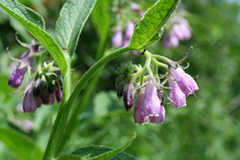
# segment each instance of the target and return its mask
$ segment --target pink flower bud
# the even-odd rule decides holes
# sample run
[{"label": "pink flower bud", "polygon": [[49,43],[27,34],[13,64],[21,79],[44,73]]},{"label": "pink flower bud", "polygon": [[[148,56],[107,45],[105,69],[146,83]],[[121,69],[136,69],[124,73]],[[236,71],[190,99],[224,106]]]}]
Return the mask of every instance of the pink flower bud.
[{"label": "pink flower bud", "polygon": [[128,86],[126,86],[123,92],[123,97],[125,109],[128,111],[130,110],[133,104],[134,93],[133,92],[134,87],[133,84],[130,83]]},{"label": "pink flower bud", "polygon": [[11,75],[8,82],[8,85],[14,87],[12,88],[17,88],[21,85],[25,74],[29,66],[32,66],[34,61],[34,58],[33,58],[29,60],[26,58],[29,56],[30,52],[30,50],[26,51],[28,52],[23,53],[20,59],[21,59],[21,61],[17,67]]},{"label": "pink flower bud", "polygon": [[171,105],[175,108],[180,108],[178,107],[186,106],[186,96],[179,87],[176,81],[174,81],[171,77],[168,79],[169,87],[170,87],[169,98],[171,99],[170,101]]},{"label": "pink flower bud", "polygon": [[183,21],[182,22],[181,20],[179,24],[176,24],[174,25],[172,30],[173,34],[174,35],[180,40],[186,40],[191,38],[191,33],[190,28],[187,22]]},{"label": "pink flower bud", "polygon": [[199,89],[197,83],[195,81],[189,74],[185,73],[181,67],[176,68],[178,69],[170,68],[170,71],[173,77],[175,78],[178,85],[184,94],[188,95],[193,94],[194,94],[195,91]]},{"label": "pink flower bud", "polygon": [[25,67],[23,68],[20,69],[18,67],[11,75],[8,82],[8,85],[14,87],[12,88],[17,88],[21,85],[26,71],[27,71],[27,67]]},{"label": "pink flower bud", "polygon": [[116,31],[113,36],[112,39],[112,45],[116,47],[122,47],[123,43],[123,35],[122,31]]},{"label": "pink flower bud", "polygon": [[62,90],[61,89],[57,89],[55,93],[55,96],[57,100],[57,102],[60,102],[62,99]]},{"label": "pink flower bud", "polygon": [[129,21],[127,24],[126,29],[126,35],[127,39],[129,39],[130,40],[134,32],[135,26],[133,22]]},{"label": "pink flower bud", "polygon": [[140,6],[135,3],[131,3],[130,8],[134,11],[138,12],[142,10],[141,9]]},{"label": "pink flower bud", "polygon": [[163,46],[166,48],[171,48],[171,47],[175,48],[179,46],[179,40],[178,39],[175,35],[167,33],[165,35],[164,33],[163,40]]}]

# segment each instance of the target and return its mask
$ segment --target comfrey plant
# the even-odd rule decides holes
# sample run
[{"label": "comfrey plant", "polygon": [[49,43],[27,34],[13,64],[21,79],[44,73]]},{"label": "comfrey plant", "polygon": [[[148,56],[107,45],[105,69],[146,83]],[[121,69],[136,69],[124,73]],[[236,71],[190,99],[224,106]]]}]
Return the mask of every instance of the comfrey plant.
[{"label": "comfrey plant", "polygon": [[[184,72],[183,67],[179,65],[185,60],[187,56],[183,59],[178,62],[175,62],[163,56],[151,54],[149,51],[144,51],[143,53],[146,57],[146,62],[144,67],[138,65],[134,65],[130,63],[122,65],[118,72],[119,76],[116,82],[117,94],[119,98],[123,97],[124,105],[128,112],[135,103],[134,112],[134,118],[135,122],[140,124],[153,123],[162,123],[165,117],[164,98],[167,97],[171,103],[172,107],[177,108],[181,107],[186,106],[186,97],[194,93],[199,89],[197,84],[193,78],[188,74]],[[166,74],[163,76],[158,75],[158,67],[161,67],[167,70]],[[169,90],[169,96],[165,96],[164,90]],[[153,64],[154,70],[152,73],[151,66],[151,61]],[[159,59],[166,63],[166,64],[160,62],[156,59]],[[169,87],[165,86],[167,81]]]},{"label": "comfrey plant", "polygon": [[[57,115],[44,153],[40,151],[38,145],[28,145],[36,143],[29,140],[26,146],[23,142],[21,147],[26,147],[25,150],[29,152],[29,156],[35,156],[29,159],[43,158],[44,160],[95,159],[109,159],[114,156],[115,159],[120,159],[120,155],[124,155],[125,159],[134,159],[134,157],[124,153],[115,155],[124,149],[134,140],[136,136],[132,138],[124,145],[118,148],[110,150],[99,146],[88,147],[80,149],[73,153],[64,155],[62,150],[77,123],[76,123],[78,116],[81,111],[80,107],[73,108],[73,103],[79,93],[91,77],[98,78],[101,68],[113,59],[123,54],[124,52],[135,51],[142,53],[146,56],[146,61],[145,66],[128,64],[123,66],[119,71],[120,77],[117,81],[117,92],[119,97],[123,97],[125,107],[127,111],[134,105],[134,119],[136,123],[145,124],[149,122],[154,123],[162,123],[165,117],[165,99],[168,98],[173,107],[178,108],[186,105],[186,96],[193,94],[198,90],[198,86],[191,76],[184,72],[184,69],[180,65],[182,61],[176,62],[160,55],[151,54],[147,49],[150,45],[160,40],[163,33],[163,27],[177,7],[180,0],[158,0],[147,11],[136,25],[129,23],[124,36],[117,33],[113,41],[119,49],[106,51],[107,41],[110,27],[108,11],[110,8],[110,2],[106,0],[67,0],[63,7],[56,23],[55,35],[56,39],[46,32],[44,19],[39,14],[15,0],[0,0],[0,6],[28,30],[38,42],[26,46],[30,49],[18,60],[18,65],[16,69],[10,77],[9,82],[10,87],[18,88],[22,83],[25,75],[29,70],[30,76],[30,80],[24,88],[23,109],[26,112],[33,112],[43,104],[50,105],[54,103],[55,99],[60,102]],[[76,49],[81,32],[84,25],[95,5],[96,6],[92,15],[100,41],[99,49],[96,57],[97,62],[88,69],[78,81],[72,84],[71,61]],[[135,12],[142,15],[142,12],[138,5],[131,5],[130,8]],[[158,67],[164,67],[167,71],[166,75],[162,76],[158,74]],[[164,90],[169,90],[169,97],[164,94]],[[26,159],[25,154],[19,154],[21,159]],[[95,85],[96,81],[91,81],[90,84]],[[50,53],[51,59],[46,55]],[[122,42],[123,36],[126,43]],[[151,63],[154,67],[152,72]],[[165,86],[168,81],[169,86]],[[84,93],[83,97],[88,97]],[[157,61],[162,60],[164,63]],[[70,85],[77,84],[73,87]]]}]

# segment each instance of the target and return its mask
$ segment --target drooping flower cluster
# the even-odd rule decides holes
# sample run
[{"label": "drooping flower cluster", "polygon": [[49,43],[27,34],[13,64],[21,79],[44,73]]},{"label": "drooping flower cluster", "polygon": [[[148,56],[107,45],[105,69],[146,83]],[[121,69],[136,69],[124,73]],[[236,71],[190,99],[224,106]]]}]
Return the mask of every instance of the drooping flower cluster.
[{"label": "drooping flower cluster", "polygon": [[143,92],[142,90],[136,101],[136,104],[134,108],[134,119],[136,123],[142,124],[146,124],[150,120],[151,123],[163,123],[163,121],[165,117],[165,109],[163,105],[163,99],[159,99],[156,86],[155,87],[151,79],[152,78],[150,78],[147,83],[145,88]]},{"label": "drooping flower cluster", "polygon": [[179,46],[179,42],[183,40],[187,40],[191,38],[191,31],[190,26],[187,20],[182,16],[178,16],[173,17],[169,27],[170,29],[166,31],[163,35],[163,46],[166,48],[175,48]]},{"label": "drooping flower cluster", "polygon": [[134,31],[134,27],[135,27],[133,22],[129,21],[127,24],[125,32],[123,31],[121,26],[116,27],[116,31],[114,33],[112,37],[112,45],[116,47],[120,47],[125,46],[129,44]]},{"label": "drooping flower cluster", "polygon": [[[130,20],[126,21],[126,17],[125,19],[124,17],[129,15],[123,14],[125,15],[121,14],[123,11],[117,13],[117,19],[118,23],[114,30],[114,32],[112,38],[112,46],[117,47],[121,47],[125,46],[129,44],[135,27],[134,22],[135,22],[134,20]],[[143,16],[143,13],[141,8],[138,4],[134,3],[132,3],[131,2],[130,7],[125,7],[131,11],[135,11],[133,12],[137,13],[137,18],[138,20],[140,16]],[[129,13],[129,11],[124,11],[124,13]],[[117,11],[119,11],[118,9]],[[132,17],[132,14],[131,15]]]},{"label": "drooping flower cluster", "polygon": [[[53,64],[53,62],[48,64],[44,62],[43,67],[42,64],[38,64],[38,68],[33,75],[34,75],[26,86],[25,89],[25,94],[22,107],[24,112],[36,112],[34,111],[42,105],[40,104],[46,104],[46,105],[55,103],[54,102],[56,98],[59,103],[61,101],[62,97],[62,81],[59,68],[55,67]],[[23,54],[19,60],[15,60],[19,62],[17,67],[11,75],[8,82],[9,86],[12,86],[13,88],[17,88],[22,84],[26,71],[29,70],[29,71],[33,70],[33,66],[34,58],[36,53],[39,52],[39,44],[35,43],[35,41],[32,41],[32,44],[25,44],[20,42],[22,45],[29,48],[29,50]]]},{"label": "drooping flower cluster", "polygon": [[[186,106],[186,97],[194,93],[199,89],[197,84],[193,78],[189,74],[185,73],[181,66],[180,66],[178,62],[174,62],[164,57],[159,57],[162,59],[168,60],[168,65],[158,62],[156,63],[157,60],[149,53],[147,55],[148,59],[144,67],[133,65],[130,63],[121,66],[121,68],[118,72],[119,76],[116,82],[117,92],[119,98],[123,97],[124,104],[127,111],[129,111],[134,105],[134,119],[135,123],[143,124],[152,123],[163,123],[165,116],[164,100],[165,96],[164,91],[167,87],[163,86],[167,81],[169,85],[169,96],[167,96],[168,99],[173,108],[177,108],[181,107]],[[154,65],[160,65],[167,69],[167,76],[164,76],[165,80],[161,84],[160,78],[155,69],[154,75],[151,70],[150,65],[150,59],[153,59]],[[145,75],[147,69],[149,75]]]},{"label": "drooping flower cluster", "polygon": [[55,99],[59,102],[61,101],[62,97],[62,81],[59,75],[59,70],[53,66],[53,63],[46,64],[45,62],[42,72],[39,72],[37,76],[35,77],[34,81],[31,81],[26,88],[25,95],[23,102],[23,108],[24,112],[34,112],[37,108],[41,106],[41,104],[49,105],[54,103]]}]

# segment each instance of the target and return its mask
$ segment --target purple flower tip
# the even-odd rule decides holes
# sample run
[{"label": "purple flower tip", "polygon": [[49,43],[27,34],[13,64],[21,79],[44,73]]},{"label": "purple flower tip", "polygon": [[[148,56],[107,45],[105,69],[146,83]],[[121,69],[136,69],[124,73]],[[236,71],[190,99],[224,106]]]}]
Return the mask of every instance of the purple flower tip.
[{"label": "purple flower tip", "polygon": [[57,89],[55,93],[55,96],[57,100],[57,102],[60,102],[62,99],[62,90],[61,89]]},{"label": "purple flower tip", "polygon": [[24,59],[28,57],[30,53],[30,48],[29,50],[21,55],[20,59]]},{"label": "purple flower tip", "polygon": [[123,97],[124,105],[126,110],[129,111],[133,105],[133,89],[132,91],[133,87],[131,84],[126,87],[125,88],[123,92]]},{"label": "purple flower tip", "polygon": [[112,39],[112,45],[116,47],[121,47],[123,44],[123,35],[122,31],[116,31],[113,36]]},{"label": "purple flower tip", "polygon": [[35,112],[35,111],[39,106],[40,108],[41,103],[41,99],[38,97],[34,97],[32,91],[33,90],[28,90],[25,95],[23,102],[23,108],[24,112]]},{"label": "purple flower tip", "polygon": [[138,12],[141,11],[141,8],[139,7],[140,6],[135,3],[131,3],[130,8],[134,11]]},{"label": "purple flower tip", "polygon": [[50,94],[52,95],[42,95],[41,98],[42,103],[48,105],[49,104],[53,104],[55,99],[54,95]]},{"label": "purple flower tip", "polygon": [[23,80],[25,73],[27,69],[26,67],[25,67],[21,69],[17,68],[11,75],[8,82],[8,85],[13,87],[14,88],[18,88],[21,84]]}]

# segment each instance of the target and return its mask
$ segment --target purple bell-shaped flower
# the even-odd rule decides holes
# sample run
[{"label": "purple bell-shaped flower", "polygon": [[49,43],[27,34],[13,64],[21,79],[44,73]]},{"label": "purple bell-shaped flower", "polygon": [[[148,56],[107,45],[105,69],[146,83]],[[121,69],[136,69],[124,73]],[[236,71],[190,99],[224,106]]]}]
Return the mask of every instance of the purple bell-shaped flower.
[{"label": "purple bell-shaped flower", "polygon": [[140,94],[140,95],[136,101],[136,104],[134,110],[134,118],[135,122],[141,124],[146,124],[150,118],[150,120],[151,123],[163,123],[163,121],[165,117],[165,110],[163,106],[163,105],[159,99],[157,92],[157,89],[153,84],[152,80],[148,80],[148,84],[146,85],[144,93]]},{"label": "purple bell-shaped flower", "polygon": [[20,59],[20,61],[21,61],[17,67],[11,75],[8,82],[8,85],[13,87],[14,88],[18,88],[21,84],[23,80],[25,74],[28,68],[33,62],[33,60],[30,60],[28,63],[27,57],[29,56],[30,52],[30,50],[29,50],[23,54],[22,55]]},{"label": "purple bell-shaped flower", "polygon": [[60,102],[62,99],[62,90],[61,89],[57,89],[55,93],[55,96],[57,100],[57,102]]},{"label": "purple bell-shaped flower", "polygon": [[186,106],[186,96],[179,87],[176,81],[171,77],[169,77],[168,81],[170,89],[169,96],[171,105],[175,108],[180,108],[178,107]]},{"label": "purple bell-shaped flower", "polygon": [[41,106],[41,102],[42,103],[40,98],[38,97],[34,97],[32,90],[31,89],[27,91],[24,98],[23,103],[23,108],[24,112],[35,112],[36,109]]},{"label": "purple bell-shaped flower", "polygon": [[184,70],[180,67],[175,68],[177,69],[171,68],[170,67],[170,71],[172,75],[176,81],[179,87],[182,91],[182,92],[188,96],[188,95],[193,94],[194,94],[195,91],[199,89],[197,84],[193,78],[188,74],[184,72]]}]

